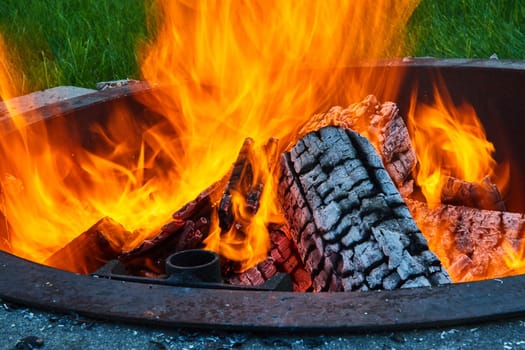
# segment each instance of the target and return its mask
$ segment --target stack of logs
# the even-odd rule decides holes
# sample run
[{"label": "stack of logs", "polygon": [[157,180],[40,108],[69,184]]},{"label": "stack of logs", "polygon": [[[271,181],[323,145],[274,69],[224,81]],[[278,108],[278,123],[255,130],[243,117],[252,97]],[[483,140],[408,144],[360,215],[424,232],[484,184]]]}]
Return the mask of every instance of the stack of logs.
[{"label": "stack of logs", "polygon": [[[506,273],[501,262],[505,255],[501,243],[505,241],[518,248],[523,238],[525,219],[522,214],[507,213],[497,188],[487,179],[481,184],[471,184],[451,177],[442,196],[443,205],[433,210],[423,203],[409,198],[415,189],[412,174],[417,162],[407,129],[396,105],[390,102],[380,103],[371,95],[347,108],[336,107],[310,118],[301,129],[296,143],[288,146],[279,161],[277,141],[272,139],[265,147],[271,172],[280,172],[278,195],[287,224],[267,224],[271,245],[266,259],[248,270],[239,273],[237,263],[222,259],[223,276],[227,283],[242,285],[260,285],[278,272],[286,272],[292,277],[295,291],[344,291],[407,288],[450,283],[449,273],[455,281],[480,279],[488,273],[497,275]],[[122,227],[108,218],[104,218],[83,234],[49,258],[46,264],[75,272],[90,273],[109,260],[119,258],[130,274],[158,278],[164,277],[164,260],[176,251],[201,247],[210,230],[210,223],[217,216],[221,230],[238,229],[241,236],[245,218],[236,218],[231,209],[231,192],[236,191],[244,195],[248,212],[255,216],[266,179],[254,177],[251,163],[252,141],[247,138],[230,173],[175,213],[172,221],[165,225],[156,237],[145,241],[132,251],[123,252],[112,235],[123,236]],[[88,241],[90,261],[64,264],[64,258],[77,254]],[[441,240],[443,244],[430,247],[420,229],[431,242]]]}]

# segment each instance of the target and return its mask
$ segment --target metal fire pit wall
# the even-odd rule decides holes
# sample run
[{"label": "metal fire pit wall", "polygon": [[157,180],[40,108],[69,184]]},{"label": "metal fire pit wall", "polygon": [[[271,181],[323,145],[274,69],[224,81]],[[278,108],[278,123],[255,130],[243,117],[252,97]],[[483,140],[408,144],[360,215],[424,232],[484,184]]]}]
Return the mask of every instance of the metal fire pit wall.
[{"label": "metal fire pit wall", "polygon": [[[335,293],[306,293],[197,289],[119,281],[74,274],[33,263],[0,251],[0,299],[32,307],[59,312],[73,312],[90,317],[164,326],[243,330],[316,331],[328,332],[347,331],[377,331],[440,326],[483,321],[525,314],[525,275],[470,283],[453,284],[439,287],[407,289],[391,291]],[[431,81],[440,73],[455,101],[466,100],[474,106],[487,130],[489,138],[494,142],[501,159],[513,159],[511,179],[525,178],[520,154],[525,147],[525,137],[521,137],[525,116],[525,62],[511,62],[488,60],[464,60],[408,59],[375,63],[372,69],[380,71],[385,80],[402,70],[406,72],[400,96],[378,96],[383,100],[389,99],[398,103],[402,111],[406,111],[410,98],[408,92],[417,84],[419,88],[418,99],[425,100],[432,97]],[[61,116],[79,121],[103,118],[115,104],[124,103],[143,111],[144,107],[134,99],[138,96],[150,93],[152,88],[143,83],[89,94],[53,104],[24,115],[30,119],[39,112],[50,126],[60,110]],[[511,192],[519,192],[514,196],[521,197],[524,192],[520,181],[511,181]],[[363,70],[363,66],[344,68],[354,75]],[[525,212],[518,204],[516,211]],[[334,97],[333,105],[338,103],[338,98]]]}]

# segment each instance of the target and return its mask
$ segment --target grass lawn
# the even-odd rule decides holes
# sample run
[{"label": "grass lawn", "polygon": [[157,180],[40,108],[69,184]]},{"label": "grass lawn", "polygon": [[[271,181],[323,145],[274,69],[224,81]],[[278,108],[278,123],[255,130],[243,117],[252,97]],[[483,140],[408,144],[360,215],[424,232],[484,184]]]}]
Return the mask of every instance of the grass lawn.
[{"label": "grass lawn", "polygon": [[[62,85],[73,85],[93,88],[97,81],[131,78],[140,78],[137,61],[136,46],[148,38],[147,22],[154,0],[54,0],[50,1],[16,0],[0,0],[0,30],[13,58],[23,75],[21,93]],[[405,54],[416,56],[487,58],[495,52],[502,59],[525,59],[525,5],[522,0],[455,0],[451,1],[423,0],[409,22],[407,39],[413,46],[413,51]]]},{"label": "grass lawn", "polygon": [[466,58],[487,58],[496,53],[500,59],[525,59],[525,2],[521,0],[422,0],[412,17],[409,24],[408,40],[415,44],[414,56],[450,57]]},{"label": "grass lawn", "polygon": [[147,37],[146,23],[147,1],[141,0],[58,0],[44,1],[22,0],[0,0],[0,29],[7,47],[12,50],[10,54],[23,74],[22,93],[60,85],[73,85],[93,88],[98,81],[138,77],[137,57],[135,47]]}]

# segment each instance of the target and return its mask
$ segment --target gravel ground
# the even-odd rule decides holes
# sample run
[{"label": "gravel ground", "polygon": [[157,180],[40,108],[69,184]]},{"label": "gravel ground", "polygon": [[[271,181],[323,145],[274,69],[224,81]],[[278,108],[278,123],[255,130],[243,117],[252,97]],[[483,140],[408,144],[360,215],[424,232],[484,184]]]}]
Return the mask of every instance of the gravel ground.
[{"label": "gravel ground", "polygon": [[106,322],[85,318],[78,315],[62,315],[31,309],[1,301],[0,306],[0,327],[2,331],[0,338],[0,350],[7,349],[103,349],[149,349],[153,350],[174,349],[299,349],[435,349],[525,349],[525,318],[456,327],[382,333],[358,334],[269,334],[242,332],[231,332],[199,331],[183,329],[154,328],[113,322]]}]

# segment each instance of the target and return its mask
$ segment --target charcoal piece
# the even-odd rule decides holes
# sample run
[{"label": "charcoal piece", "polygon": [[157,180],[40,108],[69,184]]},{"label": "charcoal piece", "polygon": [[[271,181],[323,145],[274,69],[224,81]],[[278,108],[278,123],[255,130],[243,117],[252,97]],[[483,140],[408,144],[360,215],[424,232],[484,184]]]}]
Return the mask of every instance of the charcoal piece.
[{"label": "charcoal piece", "polygon": [[402,288],[409,288],[424,287],[428,287],[432,286],[431,282],[426,278],[423,276],[418,276],[418,277],[408,280],[399,287]]},{"label": "charcoal piece", "polygon": [[[403,258],[404,248],[405,248],[401,240],[401,236],[398,232],[385,229],[377,228],[372,228],[374,236],[377,240],[379,247],[385,256],[388,262],[388,268],[393,269],[397,268],[400,264]],[[423,252],[422,255],[426,253],[427,252]],[[425,262],[427,260],[422,260]]]},{"label": "charcoal piece", "polygon": [[406,199],[407,206],[436,253],[455,282],[464,282],[484,279],[491,276],[495,277],[505,275],[512,271],[512,267],[507,266],[508,252],[501,248],[501,244],[507,244],[509,251],[514,251],[517,259],[521,260],[525,258],[519,249],[525,245],[525,214],[505,212],[442,204],[435,208],[431,208],[422,202]]},{"label": "charcoal piece", "polygon": [[402,282],[401,277],[396,273],[398,272],[394,272],[384,278],[383,280],[382,287],[387,290],[391,290],[396,289],[399,287]]},{"label": "charcoal piece", "polygon": [[382,263],[382,264],[373,269],[370,272],[366,278],[367,284],[371,289],[375,289],[381,286],[382,283],[385,276],[391,272],[391,268],[385,263]]},{"label": "charcoal piece", "polygon": [[426,267],[421,264],[418,260],[413,258],[407,251],[404,250],[402,259],[399,265],[396,269],[397,273],[398,273],[402,280],[407,280],[410,276],[419,275],[425,273]]},{"label": "charcoal piece", "polygon": [[[442,283],[451,281],[441,278],[430,278],[434,274],[448,275],[435,260],[424,238],[414,222],[404,202],[384,168],[381,160],[368,140],[351,130],[330,126],[307,134],[288,152],[283,154],[281,160],[281,178],[278,195],[291,228],[301,257],[307,270],[313,278],[312,285],[314,291],[333,290],[360,290],[397,288],[411,280],[422,281],[421,275],[432,284],[436,281]],[[327,178],[321,191],[330,193],[321,203],[314,198],[322,197],[318,192],[318,178]],[[305,225],[298,211],[291,209],[300,206],[315,220]],[[344,211],[342,202],[352,201],[351,209]],[[380,266],[386,266],[388,270],[376,270]],[[325,164],[319,168],[309,163]],[[333,152],[333,150],[345,150],[345,152]],[[422,284],[418,282],[406,286]]]},{"label": "charcoal piece", "polygon": [[131,238],[133,234],[127,230],[120,224],[108,217],[104,217],[92,226],[49,257],[44,262],[45,265],[72,272],[87,274],[94,272],[110,260],[115,259],[122,251],[125,242]]}]

